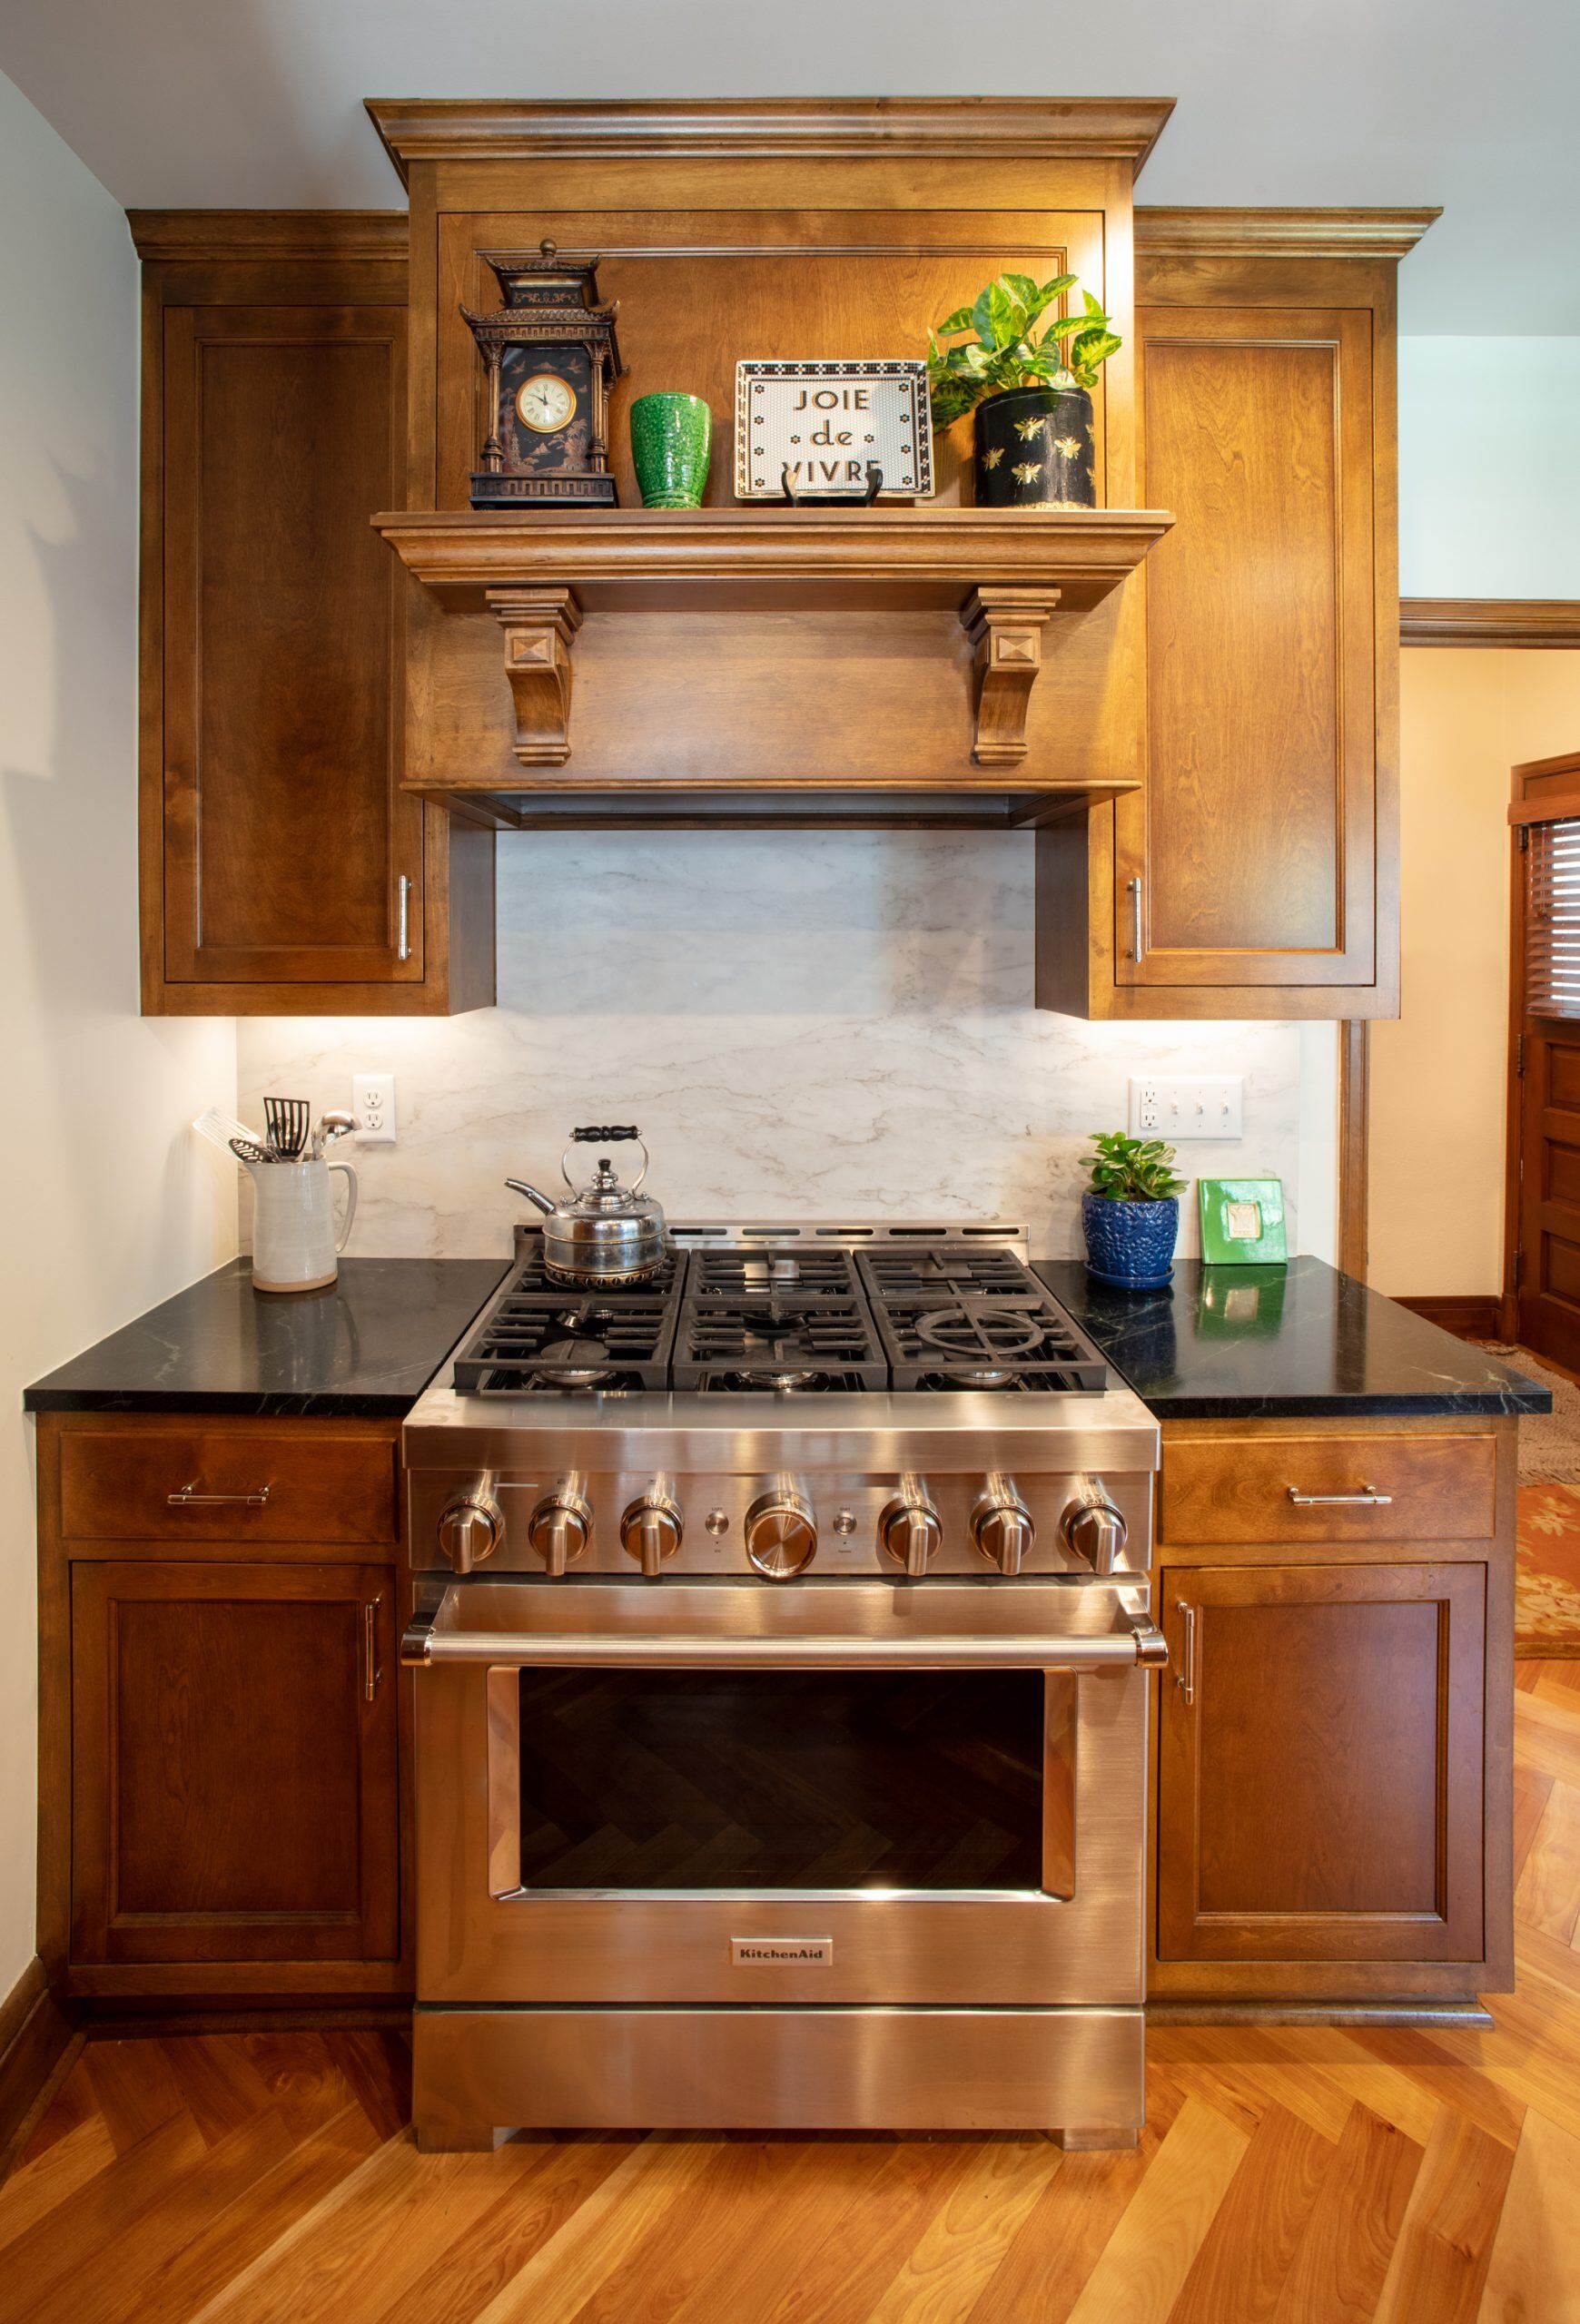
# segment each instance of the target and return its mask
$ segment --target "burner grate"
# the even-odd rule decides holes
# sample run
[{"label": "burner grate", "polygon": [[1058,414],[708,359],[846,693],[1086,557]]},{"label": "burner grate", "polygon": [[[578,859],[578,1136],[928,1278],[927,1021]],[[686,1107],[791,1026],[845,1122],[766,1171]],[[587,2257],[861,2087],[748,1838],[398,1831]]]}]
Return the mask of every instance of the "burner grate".
[{"label": "burner grate", "polygon": [[454,1386],[459,1393],[520,1393],[544,1390],[583,1392],[666,1387],[683,1265],[672,1257],[658,1275],[640,1285],[577,1289],[553,1285],[536,1256],[522,1265],[492,1304],[455,1363]]},{"label": "burner grate", "polygon": [[894,1389],[925,1392],[1101,1392],[1108,1384],[1107,1363],[1012,1253],[948,1246],[912,1252],[863,1252],[857,1264],[870,1294]]},{"label": "burner grate", "polygon": [[671,1375],[676,1388],[710,1393],[745,1393],[767,1389],[796,1393],[883,1389],[889,1384],[888,1366],[850,1254],[843,1250],[765,1247],[695,1252],[676,1330]]}]

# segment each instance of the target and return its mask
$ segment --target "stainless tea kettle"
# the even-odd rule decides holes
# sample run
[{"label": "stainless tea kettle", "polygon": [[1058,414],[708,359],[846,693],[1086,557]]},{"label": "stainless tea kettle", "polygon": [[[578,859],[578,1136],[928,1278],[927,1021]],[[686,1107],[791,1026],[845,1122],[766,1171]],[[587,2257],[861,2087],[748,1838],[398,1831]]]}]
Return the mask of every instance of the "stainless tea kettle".
[{"label": "stainless tea kettle", "polygon": [[[546,1273],[558,1281],[580,1285],[639,1281],[659,1270],[669,1252],[663,1211],[657,1202],[639,1194],[648,1167],[648,1152],[635,1126],[594,1126],[574,1128],[559,1165],[571,1198],[556,1202],[526,1182],[509,1178],[505,1185],[531,1202],[544,1216],[543,1252]],[[592,1182],[578,1188],[568,1167],[572,1145],[607,1145],[634,1140],[642,1149],[642,1167],[630,1188],[621,1185],[607,1156],[599,1156]]]}]

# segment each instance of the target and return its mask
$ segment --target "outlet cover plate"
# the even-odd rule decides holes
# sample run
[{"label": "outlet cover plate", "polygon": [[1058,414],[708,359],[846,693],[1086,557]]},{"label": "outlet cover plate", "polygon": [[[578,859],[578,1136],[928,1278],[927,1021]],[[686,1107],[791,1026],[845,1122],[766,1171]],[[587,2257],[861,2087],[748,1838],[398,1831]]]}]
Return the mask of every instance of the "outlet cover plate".
[{"label": "outlet cover plate", "polygon": [[1184,1078],[1141,1074],[1129,1080],[1129,1129],[1132,1136],[1159,1137],[1170,1143],[1197,1141],[1232,1142],[1243,1136],[1243,1077],[1238,1075]]},{"label": "outlet cover plate", "polygon": [[393,1073],[357,1072],[352,1075],[351,1111],[357,1122],[356,1139],[360,1144],[397,1142],[395,1078]]}]

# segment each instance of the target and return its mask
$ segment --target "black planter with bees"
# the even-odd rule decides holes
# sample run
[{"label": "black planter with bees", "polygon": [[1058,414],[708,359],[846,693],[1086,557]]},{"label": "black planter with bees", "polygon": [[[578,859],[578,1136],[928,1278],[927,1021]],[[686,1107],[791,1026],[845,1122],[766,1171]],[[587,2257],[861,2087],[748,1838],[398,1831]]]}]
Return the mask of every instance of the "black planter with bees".
[{"label": "black planter with bees", "polygon": [[983,399],[974,409],[974,486],[976,505],[997,507],[1036,507],[1089,509],[1097,507],[1092,396],[1085,388],[1033,386],[1012,389]]}]

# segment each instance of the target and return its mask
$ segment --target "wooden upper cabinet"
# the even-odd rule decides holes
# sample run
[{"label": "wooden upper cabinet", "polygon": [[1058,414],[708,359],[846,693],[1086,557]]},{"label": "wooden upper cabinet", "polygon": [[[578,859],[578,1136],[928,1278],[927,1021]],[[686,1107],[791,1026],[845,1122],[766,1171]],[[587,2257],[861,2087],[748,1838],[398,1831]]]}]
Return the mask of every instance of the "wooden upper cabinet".
[{"label": "wooden upper cabinet", "polygon": [[1424,213],[1138,212],[1139,500],[1176,517],[1137,580],[1145,603],[1147,737],[1143,786],[1040,837],[1038,1001],[1093,1018],[1371,1017],[1397,1009],[1397,620],[1395,486],[1395,279],[1397,261],[1428,222]]},{"label": "wooden upper cabinet", "polygon": [[1147,576],[1148,752],[1146,788],[1116,804],[1115,869],[1120,916],[1116,974],[1124,986],[1349,986],[1373,983],[1377,960],[1371,317],[1357,310],[1149,309],[1141,313],[1144,503],[1172,508],[1177,524],[1154,552]]},{"label": "wooden upper cabinet", "polygon": [[[153,1013],[434,1012],[492,998],[491,840],[447,821],[403,785],[405,579],[368,519],[403,493],[405,468],[405,266],[353,219],[282,221],[271,248],[267,213],[237,225],[164,219],[135,221],[145,259],[144,507],[143,709],[144,1008]],[[478,909],[470,931],[451,906],[460,901]]]}]

